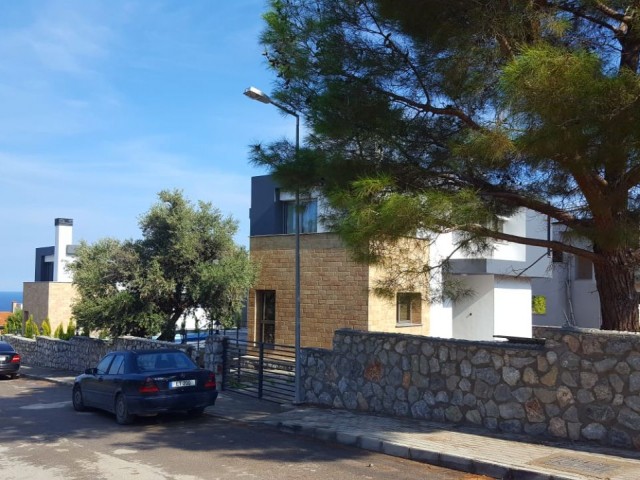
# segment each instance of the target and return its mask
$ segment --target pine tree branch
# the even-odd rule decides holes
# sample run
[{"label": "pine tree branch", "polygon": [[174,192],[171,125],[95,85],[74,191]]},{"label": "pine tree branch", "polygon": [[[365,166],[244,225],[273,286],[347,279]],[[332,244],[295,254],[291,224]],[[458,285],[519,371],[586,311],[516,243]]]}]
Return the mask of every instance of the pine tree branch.
[{"label": "pine tree branch", "polygon": [[473,224],[459,228],[462,230],[479,236],[521,244],[540,247],[573,254],[592,261],[594,263],[602,263],[606,261],[599,255],[592,251],[576,247],[575,246],[552,240],[539,239],[503,233],[488,228],[478,224]]},{"label": "pine tree branch", "polygon": [[[589,22],[607,29],[617,34],[621,33],[619,29],[593,15],[589,15],[582,10],[573,6],[566,2],[560,2],[556,3],[552,1],[544,0],[538,2],[542,7],[556,8],[588,21]],[[613,19],[617,19],[603,9],[599,11]],[[612,13],[619,14],[614,10],[610,9]]]}]

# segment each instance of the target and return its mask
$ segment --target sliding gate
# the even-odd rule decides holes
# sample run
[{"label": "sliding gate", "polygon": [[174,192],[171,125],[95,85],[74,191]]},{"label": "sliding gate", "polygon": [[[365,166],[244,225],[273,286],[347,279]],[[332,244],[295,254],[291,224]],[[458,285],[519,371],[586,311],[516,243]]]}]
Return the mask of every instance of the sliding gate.
[{"label": "sliding gate", "polygon": [[225,343],[223,389],[279,403],[285,403],[294,401],[295,395],[295,347],[291,346],[253,342],[245,340],[227,338]]}]

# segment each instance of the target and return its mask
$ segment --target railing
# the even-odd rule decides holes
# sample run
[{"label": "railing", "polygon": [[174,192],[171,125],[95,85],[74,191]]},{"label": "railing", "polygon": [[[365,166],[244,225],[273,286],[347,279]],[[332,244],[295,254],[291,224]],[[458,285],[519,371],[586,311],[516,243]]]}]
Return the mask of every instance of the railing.
[{"label": "railing", "polygon": [[259,398],[280,403],[290,402],[294,400],[295,392],[295,348],[292,346],[252,342],[244,340],[229,339],[225,344],[225,371],[223,389],[253,396]]}]

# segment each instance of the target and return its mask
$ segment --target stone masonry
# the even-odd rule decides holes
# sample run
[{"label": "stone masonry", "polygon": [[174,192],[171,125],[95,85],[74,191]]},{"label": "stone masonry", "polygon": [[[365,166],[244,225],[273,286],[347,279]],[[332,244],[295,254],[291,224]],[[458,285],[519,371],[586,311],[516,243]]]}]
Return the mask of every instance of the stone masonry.
[{"label": "stone masonry", "polygon": [[186,346],[172,343],[133,337],[122,337],[109,341],[81,336],[74,336],[69,341],[40,336],[35,339],[31,339],[13,335],[5,335],[4,340],[12,345],[20,353],[23,364],[71,371],[81,373],[87,368],[94,367],[102,357],[111,351],[121,350],[171,348],[181,348],[195,360],[197,359],[197,351],[191,346]]},{"label": "stone masonry", "polygon": [[554,328],[537,328],[534,334],[547,340],[540,345],[514,344],[503,342],[476,342],[428,337],[340,330],[334,334],[333,350],[304,349],[302,353],[302,379],[304,399],[306,403],[436,421],[477,425],[488,430],[593,442],[619,447],[640,449],[640,335],[592,330],[566,330]]}]

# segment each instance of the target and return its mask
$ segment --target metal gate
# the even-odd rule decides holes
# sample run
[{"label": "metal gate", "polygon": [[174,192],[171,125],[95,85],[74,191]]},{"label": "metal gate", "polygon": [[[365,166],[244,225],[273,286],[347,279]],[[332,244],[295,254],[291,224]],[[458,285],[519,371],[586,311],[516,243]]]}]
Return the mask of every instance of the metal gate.
[{"label": "metal gate", "polygon": [[232,391],[279,403],[293,402],[295,396],[295,347],[291,346],[253,342],[245,340],[227,338],[225,342],[224,363],[223,390]]}]

